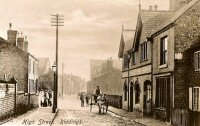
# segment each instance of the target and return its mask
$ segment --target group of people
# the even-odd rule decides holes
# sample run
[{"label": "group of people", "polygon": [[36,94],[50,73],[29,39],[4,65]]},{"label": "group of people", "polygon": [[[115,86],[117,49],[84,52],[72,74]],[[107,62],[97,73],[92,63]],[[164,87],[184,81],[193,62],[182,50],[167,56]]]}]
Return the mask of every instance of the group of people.
[{"label": "group of people", "polygon": [[84,107],[85,105],[84,104],[86,100],[86,107],[87,106],[89,106],[89,102],[90,98],[88,94],[85,94],[85,92],[83,92],[80,94],[81,106],[82,107]]},{"label": "group of people", "polygon": [[50,90],[44,90],[40,91],[40,106],[43,107],[47,107],[50,106],[48,107],[52,106],[52,91]]}]

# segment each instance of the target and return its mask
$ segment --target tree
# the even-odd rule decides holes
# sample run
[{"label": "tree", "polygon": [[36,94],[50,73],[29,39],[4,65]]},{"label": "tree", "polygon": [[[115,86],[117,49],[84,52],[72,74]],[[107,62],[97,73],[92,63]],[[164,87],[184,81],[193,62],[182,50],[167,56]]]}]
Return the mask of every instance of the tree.
[{"label": "tree", "polygon": [[44,74],[43,73],[40,77],[39,75],[38,84],[39,90],[44,89],[54,90],[53,89],[53,82],[54,80],[53,71],[50,70],[48,73]]}]

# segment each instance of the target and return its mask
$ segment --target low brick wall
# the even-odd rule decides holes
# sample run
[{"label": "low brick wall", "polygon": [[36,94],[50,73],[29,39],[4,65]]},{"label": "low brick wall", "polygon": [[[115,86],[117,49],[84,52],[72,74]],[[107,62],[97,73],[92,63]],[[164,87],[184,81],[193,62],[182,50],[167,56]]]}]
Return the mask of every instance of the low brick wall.
[{"label": "low brick wall", "polygon": [[27,112],[28,111],[34,108],[37,108],[38,106],[38,95],[32,94],[34,95],[30,95],[30,102],[29,99],[29,94],[25,95],[23,94],[25,93],[18,93],[17,96],[16,111],[16,115],[20,115]]},{"label": "low brick wall", "polygon": [[108,103],[109,105],[114,107],[117,108],[121,109],[122,107],[122,96],[116,95],[107,95]]}]

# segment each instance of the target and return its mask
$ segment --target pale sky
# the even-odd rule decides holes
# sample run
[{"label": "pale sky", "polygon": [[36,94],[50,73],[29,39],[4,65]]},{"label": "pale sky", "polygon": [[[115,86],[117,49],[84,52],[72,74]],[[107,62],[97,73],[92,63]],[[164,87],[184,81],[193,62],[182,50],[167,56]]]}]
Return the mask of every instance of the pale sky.
[{"label": "pale sky", "polygon": [[[55,28],[51,26],[51,14],[60,14],[64,15],[64,26],[60,27],[59,34],[59,61],[60,67],[63,62],[65,65],[65,72],[74,74],[86,79],[89,80],[90,72],[90,66],[89,59],[106,59],[110,57],[117,59],[120,39],[121,29],[121,25],[123,21],[125,28],[135,29],[135,25],[137,20],[138,6],[138,0],[0,0],[0,14],[1,18],[0,23],[0,36],[7,40],[7,31],[9,27],[10,21],[13,25],[12,29],[20,32],[22,31],[24,35],[26,35],[29,42],[29,52],[37,57],[49,57],[52,63],[55,58]],[[159,10],[168,10],[169,6],[169,0],[141,0],[142,9],[148,9],[148,6],[157,4]]]}]

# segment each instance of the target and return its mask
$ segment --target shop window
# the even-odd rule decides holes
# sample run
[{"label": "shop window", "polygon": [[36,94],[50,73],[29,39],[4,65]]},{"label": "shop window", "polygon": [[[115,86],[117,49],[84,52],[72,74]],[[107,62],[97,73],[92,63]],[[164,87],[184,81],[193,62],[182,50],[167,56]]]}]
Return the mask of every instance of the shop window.
[{"label": "shop window", "polygon": [[160,77],[162,78],[157,78],[156,81],[156,107],[159,108],[167,108],[171,105],[169,105],[170,101],[170,77]]}]

